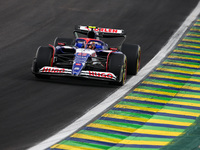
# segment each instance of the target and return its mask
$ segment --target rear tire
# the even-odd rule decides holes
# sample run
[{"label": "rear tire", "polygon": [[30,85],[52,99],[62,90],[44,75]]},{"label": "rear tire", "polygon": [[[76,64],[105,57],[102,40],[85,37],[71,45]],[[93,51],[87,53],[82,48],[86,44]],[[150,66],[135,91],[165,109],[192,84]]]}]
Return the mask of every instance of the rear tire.
[{"label": "rear tire", "polygon": [[117,77],[116,82],[109,82],[112,84],[119,85],[121,86],[125,84],[127,72],[127,60],[125,55],[124,54],[116,53],[112,53],[109,57],[109,72],[110,72],[116,75]]},{"label": "rear tire", "polygon": [[39,78],[50,78],[50,76],[48,75],[44,75],[38,74],[39,71],[42,67],[47,66],[51,66],[51,62],[53,61],[53,49],[49,47],[39,47],[36,53],[36,57],[35,57],[33,62],[32,71],[38,79]]},{"label": "rear tire", "polygon": [[127,59],[127,74],[132,75],[136,75],[138,73],[140,66],[141,50],[139,45],[123,44],[122,48],[122,52],[126,55]]},{"label": "rear tire", "polygon": [[[63,46],[67,45],[68,46],[72,46],[73,44],[73,39],[69,38],[58,38],[58,37],[54,40],[54,44],[55,48],[57,46]],[[61,45],[58,43],[61,43],[65,45]]]}]

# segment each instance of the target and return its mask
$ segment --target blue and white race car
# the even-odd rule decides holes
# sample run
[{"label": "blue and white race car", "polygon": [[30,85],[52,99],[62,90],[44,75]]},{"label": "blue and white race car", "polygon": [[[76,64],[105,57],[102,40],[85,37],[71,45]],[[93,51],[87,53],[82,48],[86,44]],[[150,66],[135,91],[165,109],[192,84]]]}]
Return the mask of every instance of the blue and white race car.
[{"label": "blue and white race car", "polygon": [[[38,78],[48,78],[51,76],[69,76],[90,78],[109,81],[110,83],[114,83],[118,85],[122,85],[125,83],[127,74],[136,75],[139,69],[140,65],[140,57],[141,51],[139,45],[123,44],[126,38],[126,35],[123,29],[118,29],[102,28],[94,26],[87,26],[77,25],[74,31],[75,39],[61,38],[55,38],[54,45],[50,45],[47,47],[43,47],[41,46],[38,48],[32,64],[32,73]],[[103,41],[108,41],[109,45]]]}]

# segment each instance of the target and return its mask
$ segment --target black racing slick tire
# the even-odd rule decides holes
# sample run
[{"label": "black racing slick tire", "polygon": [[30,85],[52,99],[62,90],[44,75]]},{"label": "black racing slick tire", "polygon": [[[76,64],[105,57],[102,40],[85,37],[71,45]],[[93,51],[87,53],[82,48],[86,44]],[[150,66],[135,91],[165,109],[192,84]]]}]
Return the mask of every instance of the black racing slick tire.
[{"label": "black racing slick tire", "polygon": [[69,38],[58,38],[58,37],[54,40],[54,44],[55,48],[57,46],[63,46],[67,45],[68,46],[72,46],[73,44],[73,39]]},{"label": "black racing slick tire", "polygon": [[127,59],[127,74],[132,75],[136,75],[138,72],[140,68],[140,63],[141,53],[141,49],[139,45],[123,44],[122,47],[122,49],[121,49],[124,54],[126,55]]},{"label": "black racing slick tire", "polygon": [[50,78],[50,76],[48,75],[44,75],[38,74],[39,71],[42,67],[47,66],[51,66],[51,64],[53,60],[53,49],[50,47],[39,47],[36,53],[36,57],[34,59],[32,67],[32,71],[38,79],[39,78]]},{"label": "black racing slick tire", "polygon": [[117,77],[116,82],[109,82],[112,84],[119,85],[121,86],[125,84],[127,72],[127,60],[125,55],[120,53],[112,53],[109,57],[109,63],[108,68],[109,66],[109,72],[113,73],[116,77]]}]

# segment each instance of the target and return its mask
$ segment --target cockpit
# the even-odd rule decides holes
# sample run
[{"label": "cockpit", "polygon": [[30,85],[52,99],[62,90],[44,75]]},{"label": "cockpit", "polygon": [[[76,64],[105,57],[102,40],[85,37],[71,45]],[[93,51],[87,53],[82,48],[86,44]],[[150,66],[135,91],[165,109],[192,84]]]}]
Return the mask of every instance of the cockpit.
[{"label": "cockpit", "polygon": [[87,38],[78,38],[80,39],[76,39],[75,44],[76,47],[81,48],[86,48],[96,50],[106,49],[106,47],[105,47],[103,42],[99,40]]}]

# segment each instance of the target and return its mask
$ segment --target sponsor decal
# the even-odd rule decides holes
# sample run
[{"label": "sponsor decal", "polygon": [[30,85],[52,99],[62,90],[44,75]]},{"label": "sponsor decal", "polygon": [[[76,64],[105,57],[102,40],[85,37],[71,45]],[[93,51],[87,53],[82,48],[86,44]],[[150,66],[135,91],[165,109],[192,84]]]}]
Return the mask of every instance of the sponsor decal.
[{"label": "sponsor decal", "polygon": [[74,65],[81,66],[81,63],[77,63]]},{"label": "sponsor decal", "polygon": [[77,71],[81,69],[79,67],[75,67],[74,70],[74,71],[73,73],[71,69],[58,68],[52,67],[44,67],[40,69],[40,72],[47,73],[54,73],[58,74],[60,73],[72,75],[78,76],[79,74],[85,76],[90,76],[104,78],[111,79],[115,80],[116,78],[117,77],[113,74],[108,72],[104,72],[88,71],[84,71],[78,72],[80,71]]},{"label": "sponsor decal", "polygon": [[64,73],[65,71],[65,69],[61,68],[53,68],[47,67],[43,67],[41,71],[41,72],[45,72],[56,73]]},{"label": "sponsor decal", "polygon": [[79,67],[75,67],[74,70],[79,70]]},{"label": "sponsor decal", "polygon": [[58,43],[58,45],[65,46],[67,44],[63,43]]},{"label": "sponsor decal", "polygon": [[116,33],[118,33],[118,30],[116,29],[111,29],[105,28],[101,28],[100,31],[101,32]]},{"label": "sponsor decal", "polygon": [[113,74],[109,73],[105,73],[99,72],[89,71],[89,75],[91,76],[100,77],[112,79],[114,78]]},{"label": "sponsor decal", "polygon": [[109,48],[110,50],[117,51],[119,49],[115,48]]},{"label": "sponsor decal", "polygon": [[87,27],[88,26],[80,26],[81,31],[82,30],[86,30],[90,31],[92,29],[97,32],[101,32],[110,33],[122,33],[122,30],[117,29],[103,28],[99,28],[91,26]]},{"label": "sponsor decal", "polygon": [[77,53],[78,56],[87,56],[89,54],[85,53]]}]

